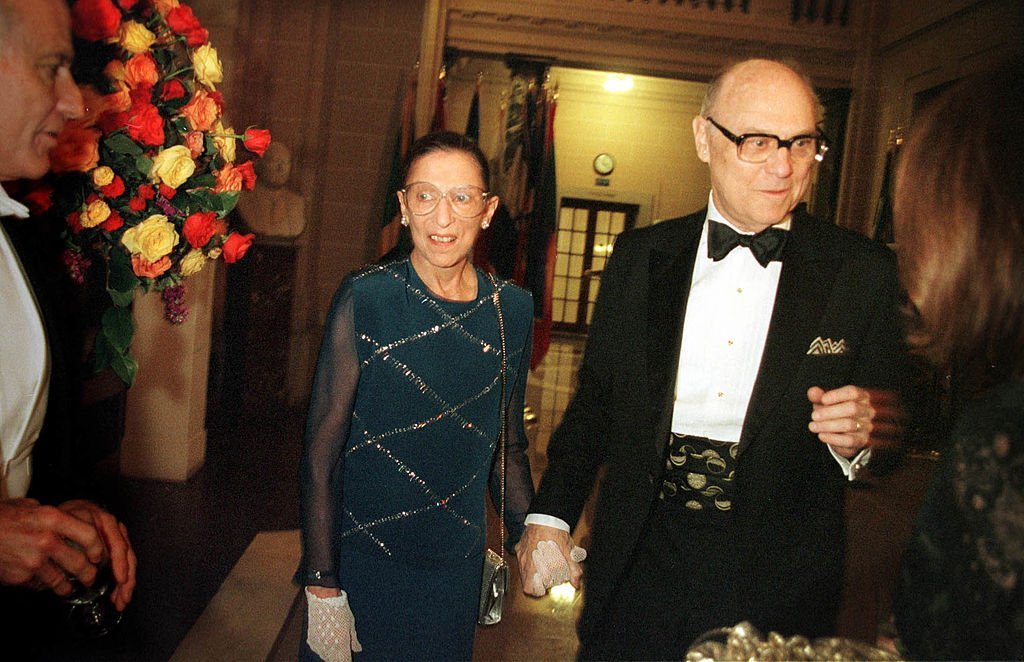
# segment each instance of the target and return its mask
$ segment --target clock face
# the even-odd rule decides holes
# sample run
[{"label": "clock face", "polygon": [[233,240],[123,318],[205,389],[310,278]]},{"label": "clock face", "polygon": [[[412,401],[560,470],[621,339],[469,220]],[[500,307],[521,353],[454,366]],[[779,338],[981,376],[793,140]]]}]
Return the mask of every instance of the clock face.
[{"label": "clock face", "polygon": [[609,174],[614,170],[615,164],[614,158],[609,153],[601,153],[596,156],[593,163],[593,167],[596,173],[603,176]]}]

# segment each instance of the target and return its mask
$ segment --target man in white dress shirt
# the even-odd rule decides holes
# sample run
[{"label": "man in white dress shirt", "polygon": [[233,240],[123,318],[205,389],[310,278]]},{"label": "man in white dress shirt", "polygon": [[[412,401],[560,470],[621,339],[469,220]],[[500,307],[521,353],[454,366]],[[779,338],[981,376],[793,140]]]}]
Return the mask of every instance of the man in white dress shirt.
[{"label": "man in white dress shirt", "polygon": [[[698,158],[709,164],[712,184],[707,210],[622,234],[605,271],[575,395],[548,447],[548,465],[517,548],[525,593],[541,596],[552,579],[532,553],[540,540],[555,540],[564,555],[572,583],[586,582],[579,628],[581,659],[681,659],[695,637],[705,631],[750,619],[760,629],[817,636],[833,632],[842,577],[844,485],[868,462],[871,447],[891,444],[899,429],[892,404],[909,373],[899,325],[899,298],[894,256],[885,247],[808,215],[800,204],[827,145],[818,128],[819,104],[810,83],[792,68],[773,60],[746,60],[725,70],[711,85],[693,128]],[[599,492],[586,571],[571,559],[570,526],[576,523],[602,466],[606,469]]]},{"label": "man in white dress shirt", "polygon": [[[77,499],[50,506],[26,497],[32,477],[32,452],[46,413],[51,365],[44,325],[33,291],[6,233],[0,228],[0,448],[0,581],[2,585],[52,591],[61,596],[72,592],[69,576],[91,586],[100,565],[110,563],[117,585],[112,594],[113,604],[121,611],[130,602],[135,583],[135,556],[122,523],[93,502]],[[71,75],[72,48],[70,15],[65,0],[0,0],[0,182],[43,176],[49,169],[49,154],[65,121],[83,114],[82,97]],[[10,198],[0,185],[0,216],[28,217],[28,209]],[[10,637],[5,636],[2,649],[10,652]],[[11,600],[12,593],[0,596]]]}]

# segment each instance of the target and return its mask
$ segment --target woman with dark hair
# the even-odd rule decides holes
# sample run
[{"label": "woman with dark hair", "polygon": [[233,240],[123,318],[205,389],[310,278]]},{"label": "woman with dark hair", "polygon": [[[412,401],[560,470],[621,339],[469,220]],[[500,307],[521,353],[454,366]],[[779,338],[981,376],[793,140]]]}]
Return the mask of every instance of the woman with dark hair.
[{"label": "woman with dark hair", "polygon": [[[410,147],[399,197],[403,225],[409,226],[413,247],[408,257],[364,268],[346,276],[333,299],[313,386],[301,467],[303,559],[298,577],[306,590],[309,617],[302,658],[346,659],[355,650],[357,659],[471,659],[485,543],[485,493],[489,482],[495,505],[501,501],[502,465],[505,469],[504,506],[507,550],[518,540],[533,490],[521,416],[531,350],[532,301],[528,292],[477,270],[470,261],[474,243],[493,215],[499,200],[487,191],[488,165],[476,144],[459,134],[444,132],[424,136]],[[506,462],[496,459],[502,411],[507,409]]]},{"label": "woman with dark hair", "polygon": [[966,375],[985,375],[985,386],[969,400],[957,418],[949,444],[918,516],[915,533],[905,555],[895,615],[901,644],[908,657],[932,659],[1024,659],[1024,112],[1024,67],[1012,63],[957,85],[934,103],[916,124],[900,155],[895,196],[895,221],[901,276],[916,313],[908,340],[920,353],[942,368],[955,366]]}]

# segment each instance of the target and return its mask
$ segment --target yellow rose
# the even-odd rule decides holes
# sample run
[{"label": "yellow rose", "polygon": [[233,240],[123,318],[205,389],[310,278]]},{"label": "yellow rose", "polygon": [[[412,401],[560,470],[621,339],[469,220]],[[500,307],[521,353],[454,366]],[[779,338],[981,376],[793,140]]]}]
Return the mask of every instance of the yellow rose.
[{"label": "yellow rose", "polygon": [[175,146],[162,150],[153,160],[150,176],[154,181],[159,180],[166,185],[172,188],[179,188],[195,171],[196,165],[191,156],[190,150],[185,145],[175,145]]},{"label": "yellow rose", "polygon": [[139,54],[149,51],[152,45],[156,40],[155,35],[143,25],[135,21],[126,21],[121,24],[118,33],[118,38],[122,47],[134,54]]},{"label": "yellow rose", "polygon": [[104,222],[109,218],[111,211],[107,203],[100,198],[89,203],[81,215],[80,220],[81,225],[86,228],[92,228]]},{"label": "yellow rose", "polygon": [[173,224],[164,215],[154,214],[125,232],[122,238],[123,245],[133,254],[140,255],[148,262],[156,262],[170,253],[180,240]]},{"label": "yellow rose", "polygon": [[182,277],[188,277],[200,271],[203,267],[207,259],[201,250],[193,249],[183,258],[180,264],[180,269]]},{"label": "yellow rose", "polygon": [[192,60],[195,72],[196,78],[200,83],[211,89],[215,89],[215,84],[220,83],[223,79],[222,66],[215,49],[207,43],[195,49],[192,55]]},{"label": "yellow rose", "polygon": [[97,188],[106,186],[113,182],[115,174],[111,168],[107,166],[102,166],[95,168],[92,172],[92,181]]},{"label": "yellow rose", "polygon": [[228,163],[233,163],[236,156],[236,140],[234,136],[234,131],[232,127],[223,127],[222,123],[218,120],[214,126],[212,133],[214,142],[223,159]]}]

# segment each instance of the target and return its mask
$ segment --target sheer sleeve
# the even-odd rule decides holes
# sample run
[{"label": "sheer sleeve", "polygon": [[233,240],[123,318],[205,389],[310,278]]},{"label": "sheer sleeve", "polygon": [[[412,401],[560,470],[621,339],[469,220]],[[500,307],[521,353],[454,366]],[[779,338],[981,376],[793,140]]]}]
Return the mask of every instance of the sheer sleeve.
[{"label": "sheer sleeve", "polygon": [[338,588],[336,561],[337,556],[333,545],[338,507],[342,497],[343,453],[350,428],[360,370],[355,336],[352,283],[346,279],[335,295],[328,317],[311,393],[300,465],[300,511],[302,531],[303,556],[296,580],[303,584]]},{"label": "sheer sleeve", "polygon": [[[534,488],[529,460],[527,454],[528,440],[524,425],[523,414],[526,388],[530,365],[532,342],[532,329],[528,334],[521,354],[514,384],[509,384],[511,392],[508,408],[508,422],[506,434],[506,474],[505,505],[506,549],[511,552],[524,531],[524,522],[534,495]],[[500,461],[495,461],[489,483],[493,504],[500,504]]]}]

